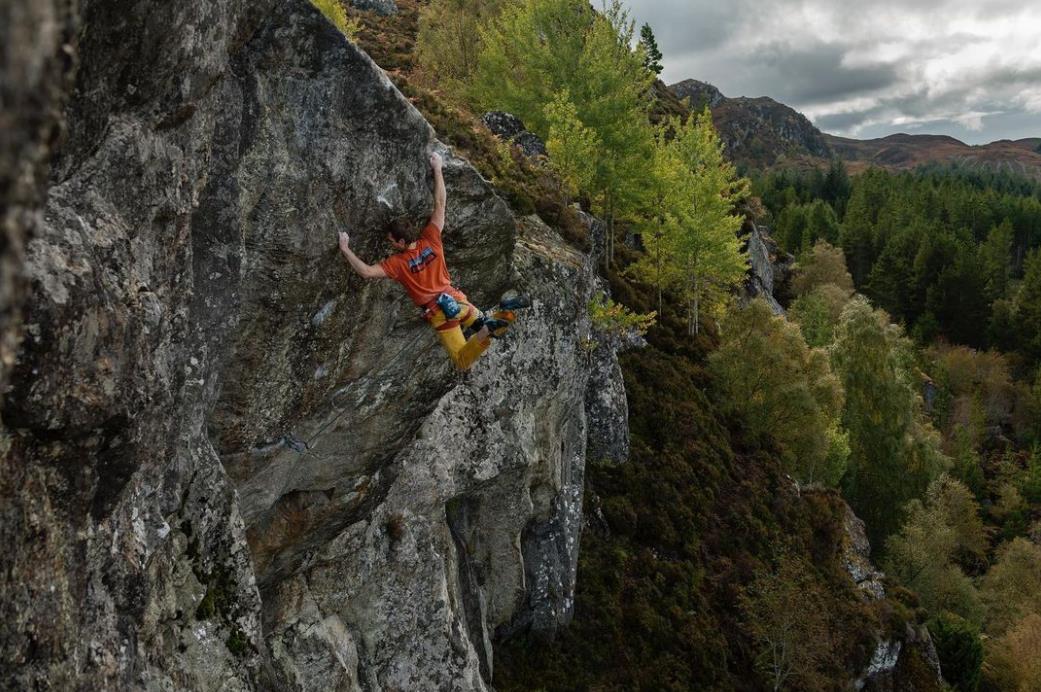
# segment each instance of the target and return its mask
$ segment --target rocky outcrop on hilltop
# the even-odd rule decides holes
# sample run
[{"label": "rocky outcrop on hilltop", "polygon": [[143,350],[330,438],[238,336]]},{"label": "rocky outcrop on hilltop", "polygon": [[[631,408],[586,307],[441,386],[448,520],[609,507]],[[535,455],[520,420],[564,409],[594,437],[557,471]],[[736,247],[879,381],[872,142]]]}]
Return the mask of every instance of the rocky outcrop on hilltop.
[{"label": "rocky outcrop on hilltop", "polygon": [[804,116],[791,108],[766,97],[752,98],[741,97],[726,100],[714,109],[713,118],[729,157],[736,161],[745,161],[770,166],[783,157],[807,155],[828,159],[833,155],[821,132]]},{"label": "rocky outcrop on hilltop", "polygon": [[[34,291],[19,298],[26,334],[2,409],[3,603],[0,679],[6,687],[209,689],[485,689],[493,672],[490,639],[526,629],[552,631],[571,616],[590,419],[586,402],[606,384],[614,392],[613,407],[594,406],[594,421],[625,413],[614,350],[595,350],[586,305],[599,286],[594,259],[575,250],[536,218],[518,219],[474,169],[438,143],[431,128],[377,67],[302,0],[183,2],[93,0],[83,5],[79,76],[65,116],[69,134],[53,167],[42,221],[27,244],[25,266]],[[427,156],[432,147],[444,152],[449,200],[445,250],[459,284],[478,305],[489,305],[510,285],[531,293],[536,303],[470,373],[457,375],[406,297],[390,282],[368,284],[348,271],[337,254],[335,230],[348,228],[359,255],[380,256],[383,222],[400,213],[427,214],[430,196]]]},{"label": "rocky outcrop on hilltop", "polygon": [[705,107],[714,108],[726,99],[717,87],[713,85],[693,79],[687,79],[669,86],[669,88],[676,97],[688,104],[692,111],[702,111]]},{"label": "rocky outcrop on hilltop", "polygon": [[709,106],[728,157],[733,161],[755,165],[770,166],[785,157],[809,156],[830,159],[833,153],[824,135],[802,114],[787,106],[767,97],[750,98],[746,97],[727,98],[713,85],[691,79],[670,85],[669,89],[682,100],[689,100],[696,111]]}]

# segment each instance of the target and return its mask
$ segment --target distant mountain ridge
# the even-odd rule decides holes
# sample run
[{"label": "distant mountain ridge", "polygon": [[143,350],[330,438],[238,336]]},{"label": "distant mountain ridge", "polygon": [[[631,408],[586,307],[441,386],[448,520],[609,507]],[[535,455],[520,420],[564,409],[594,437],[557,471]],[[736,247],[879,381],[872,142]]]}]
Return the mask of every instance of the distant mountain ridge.
[{"label": "distant mountain ridge", "polygon": [[854,171],[873,166],[902,170],[929,163],[962,164],[970,167],[1015,173],[1041,179],[1041,137],[997,141],[983,145],[970,145],[947,135],[916,135],[900,133],[877,139],[861,140],[823,133],[798,111],[769,97],[726,97],[713,85],[692,78],[669,86],[669,90],[679,99],[697,110],[709,107],[729,157],[735,162],[759,168],[778,166],[816,166],[835,157],[841,159]]}]

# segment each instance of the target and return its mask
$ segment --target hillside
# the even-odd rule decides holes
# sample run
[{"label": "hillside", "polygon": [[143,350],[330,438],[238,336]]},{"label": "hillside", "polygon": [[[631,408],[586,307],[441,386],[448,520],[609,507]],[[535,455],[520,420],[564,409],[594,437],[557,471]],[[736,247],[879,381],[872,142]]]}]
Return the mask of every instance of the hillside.
[{"label": "hillside", "polygon": [[792,108],[769,98],[725,97],[715,86],[689,78],[668,87],[681,100],[690,100],[695,110],[710,106],[715,123],[726,145],[728,154],[735,162],[758,168],[780,165],[800,167],[825,165],[832,157],[842,159],[853,172],[872,166],[895,170],[909,170],[924,164],[956,164],[967,168],[1011,173],[1041,179],[1041,138],[1030,138],[1014,141],[1002,140],[983,145],[968,145],[950,136],[898,134],[872,140],[860,140],[823,133],[804,116]]}]

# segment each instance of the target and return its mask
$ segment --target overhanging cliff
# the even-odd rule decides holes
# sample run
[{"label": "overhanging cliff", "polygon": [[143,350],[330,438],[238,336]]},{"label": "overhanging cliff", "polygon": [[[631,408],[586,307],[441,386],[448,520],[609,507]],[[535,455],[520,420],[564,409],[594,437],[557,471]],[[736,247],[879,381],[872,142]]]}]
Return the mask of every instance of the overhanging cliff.
[{"label": "overhanging cliff", "polygon": [[[534,217],[517,219],[472,166],[446,152],[449,204],[445,248],[456,280],[478,305],[490,304],[511,284],[534,295],[535,305],[472,371],[458,376],[403,294],[390,282],[368,284],[348,273],[335,249],[335,230],[348,228],[362,257],[382,254],[380,227],[391,215],[429,205],[427,152],[440,146],[430,127],[376,66],[302,0],[191,2],[88,0],[81,5],[80,70],[65,116],[69,133],[53,166],[43,221],[27,244],[25,268],[32,291],[19,299],[24,338],[3,405],[4,623],[0,630],[4,685],[79,688],[483,689],[492,673],[492,634],[555,627],[571,616],[588,429],[624,426],[625,403],[613,351],[591,348],[587,302],[599,286],[594,263]],[[595,398],[596,426],[587,421],[586,397]]]}]

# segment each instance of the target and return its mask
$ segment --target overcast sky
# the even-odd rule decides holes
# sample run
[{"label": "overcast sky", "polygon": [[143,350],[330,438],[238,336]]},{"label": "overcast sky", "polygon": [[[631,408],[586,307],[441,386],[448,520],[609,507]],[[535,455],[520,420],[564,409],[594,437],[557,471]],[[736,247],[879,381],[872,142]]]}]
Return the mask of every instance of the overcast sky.
[{"label": "overcast sky", "polygon": [[623,0],[638,24],[651,23],[663,55],[664,81],[669,84],[688,78],[711,82],[727,96],[769,96],[801,111],[825,132],[860,138],[880,137],[897,132],[949,134],[974,145],[995,140],[1041,136],[1041,0]]}]

